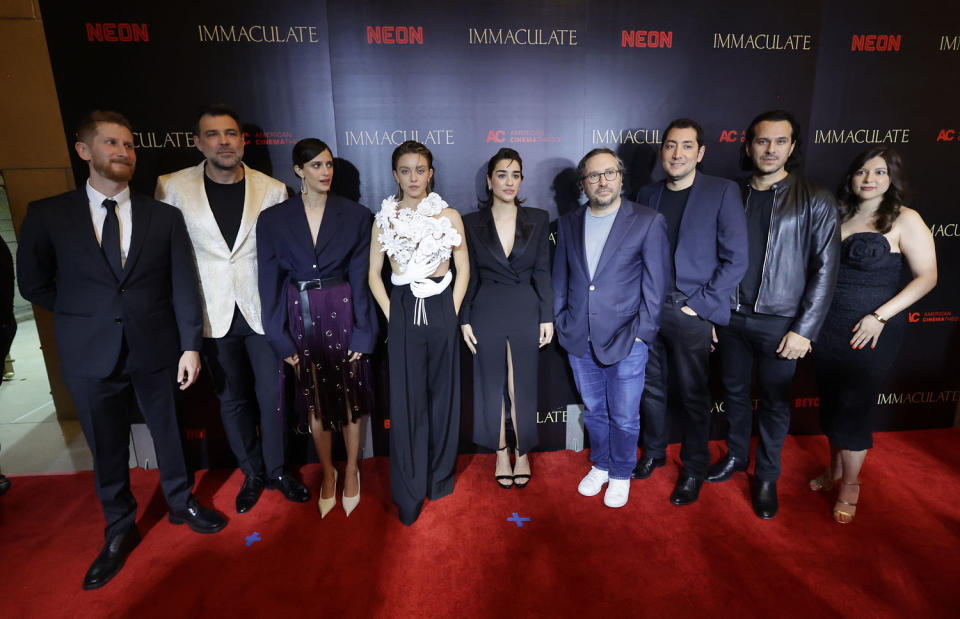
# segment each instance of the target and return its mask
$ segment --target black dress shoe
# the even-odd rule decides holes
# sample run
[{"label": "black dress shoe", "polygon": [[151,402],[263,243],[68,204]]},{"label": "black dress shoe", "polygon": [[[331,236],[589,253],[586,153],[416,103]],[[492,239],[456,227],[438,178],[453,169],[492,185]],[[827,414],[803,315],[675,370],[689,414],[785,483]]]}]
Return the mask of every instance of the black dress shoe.
[{"label": "black dress shoe", "polygon": [[102,587],[114,577],[121,570],[128,555],[141,542],[141,536],[137,528],[133,526],[109,539],[98,556],[88,570],[83,581],[83,590],[92,590]]},{"label": "black dress shoe", "polygon": [[743,472],[747,470],[749,464],[749,460],[741,460],[734,457],[728,453],[724,458],[708,468],[706,477],[706,481],[711,482],[721,482],[729,480],[734,472]]},{"label": "black dress shoe", "polygon": [[246,513],[255,506],[263,491],[264,487],[264,479],[261,475],[251,476],[246,477],[240,490],[236,498],[236,510],[238,514]]},{"label": "black dress shoe", "polygon": [[757,516],[763,519],[770,519],[774,518],[778,510],[778,500],[776,482],[760,480],[755,479],[752,486],[752,502],[754,511]]},{"label": "black dress shoe", "polygon": [[204,507],[197,502],[194,498],[191,498],[187,508],[183,510],[169,512],[168,520],[174,525],[187,524],[194,531],[198,533],[215,533],[226,527],[226,520],[215,511]]},{"label": "black dress shoe", "polygon": [[703,479],[698,479],[683,473],[681,473],[674,490],[670,498],[671,503],[680,506],[691,504],[698,500],[699,492],[703,484]]},{"label": "black dress shoe", "polygon": [[9,489],[11,485],[11,481],[4,475],[0,474],[0,495],[5,494]]},{"label": "black dress shoe", "polygon": [[303,503],[310,500],[310,493],[303,483],[289,474],[281,474],[280,476],[266,479],[266,489],[279,489],[288,501]]},{"label": "black dress shoe", "polygon": [[664,466],[666,461],[664,457],[658,458],[643,456],[639,461],[632,473],[632,478],[637,479],[645,479],[650,477],[653,473],[655,469]]}]

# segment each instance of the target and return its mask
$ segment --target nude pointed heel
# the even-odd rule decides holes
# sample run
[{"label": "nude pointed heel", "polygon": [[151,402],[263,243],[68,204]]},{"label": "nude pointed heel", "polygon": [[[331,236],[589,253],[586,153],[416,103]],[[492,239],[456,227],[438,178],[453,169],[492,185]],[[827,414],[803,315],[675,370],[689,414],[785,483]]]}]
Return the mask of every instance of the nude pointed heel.
[{"label": "nude pointed heel", "polygon": [[347,517],[349,517],[353,510],[356,508],[360,501],[360,475],[358,469],[357,474],[357,481],[358,487],[356,496],[350,497],[344,495],[342,498],[342,505]]},{"label": "nude pointed heel", "polygon": [[337,501],[336,496],[336,486],[338,475],[338,473],[335,469],[334,474],[334,493],[332,497],[326,499],[322,497],[322,486],[321,484],[320,497],[318,501],[318,508],[323,519],[335,506]]}]

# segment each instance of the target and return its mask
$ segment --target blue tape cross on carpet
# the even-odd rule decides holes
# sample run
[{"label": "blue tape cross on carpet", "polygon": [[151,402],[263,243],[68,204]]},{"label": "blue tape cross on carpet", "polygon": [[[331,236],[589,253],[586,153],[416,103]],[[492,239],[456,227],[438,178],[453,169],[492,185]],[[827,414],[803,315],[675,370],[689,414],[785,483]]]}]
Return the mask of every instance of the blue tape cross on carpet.
[{"label": "blue tape cross on carpet", "polygon": [[528,517],[520,517],[517,512],[513,512],[512,517],[505,519],[508,521],[515,522],[520,529],[524,526],[524,522],[528,522],[532,519]]},{"label": "blue tape cross on carpet", "polygon": [[252,535],[246,537],[246,546],[250,546],[254,543],[262,540],[258,532],[254,531]]}]

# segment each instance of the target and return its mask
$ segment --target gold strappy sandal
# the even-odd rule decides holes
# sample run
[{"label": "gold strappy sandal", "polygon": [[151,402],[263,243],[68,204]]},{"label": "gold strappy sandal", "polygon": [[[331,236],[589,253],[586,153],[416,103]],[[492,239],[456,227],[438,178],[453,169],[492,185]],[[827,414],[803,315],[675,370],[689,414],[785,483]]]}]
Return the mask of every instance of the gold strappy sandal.
[{"label": "gold strappy sandal", "polygon": [[[859,500],[859,488],[857,502],[851,503],[838,498],[833,510],[833,517],[836,522],[840,524],[848,524],[852,523],[855,516],[857,503]],[[855,482],[841,482],[842,485],[860,487],[860,482],[859,480]],[[846,512],[841,505],[847,506],[854,509]],[[842,519],[842,517],[849,518],[849,520]]]}]

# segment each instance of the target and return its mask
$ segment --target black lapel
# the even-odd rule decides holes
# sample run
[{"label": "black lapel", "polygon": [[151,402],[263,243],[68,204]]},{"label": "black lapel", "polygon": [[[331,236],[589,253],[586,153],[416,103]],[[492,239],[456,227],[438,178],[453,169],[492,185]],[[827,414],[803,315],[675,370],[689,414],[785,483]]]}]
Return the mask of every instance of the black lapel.
[{"label": "black lapel", "polygon": [[146,203],[146,198],[131,192],[132,225],[130,246],[124,266],[121,281],[127,280],[140,254],[149,231],[149,227],[152,216],[152,206]]},{"label": "black lapel", "polygon": [[514,244],[509,260],[512,263],[516,257],[523,255],[532,238],[535,224],[529,221],[529,217],[525,208],[518,206]]},{"label": "black lapel", "polygon": [[590,278],[589,271],[588,262],[585,251],[585,218],[589,206],[580,206],[578,211],[574,216],[572,225],[574,230],[573,250],[572,254],[576,255],[579,259],[579,262],[584,274],[588,279]]},{"label": "black lapel", "polygon": [[[343,210],[339,198],[328,194],[328,198],[326,203],[322,220],[318,231],[316,244],[311,246],[310,255],[317,255],[328,245],[340,229],[338,220]],[[306,215],[303,203],[301,198],[299,205],[304,222],[306,222]],[[306,239],[312,242],[312,236],[310,235],[309,224],[307,224],[307,234]]]},{"label": "black lapel", "polygon": [[491,209],[487,207],[482,209],[481,208],[479,221],[474,227],[475,233],[481,244],[485,247],[498,263],[508,270],[512,270],[505,254],[497,233]]}]

